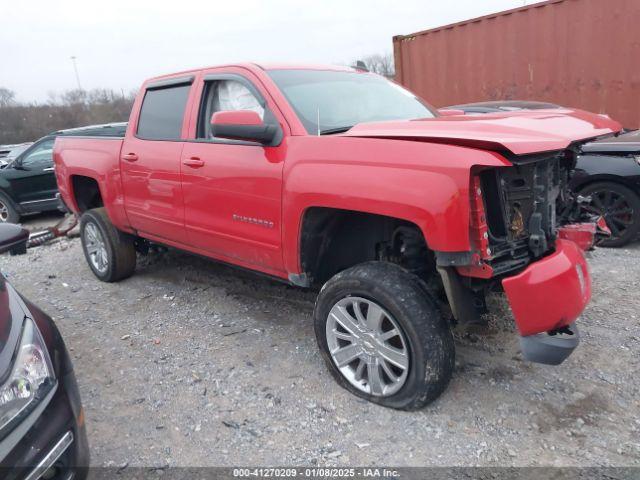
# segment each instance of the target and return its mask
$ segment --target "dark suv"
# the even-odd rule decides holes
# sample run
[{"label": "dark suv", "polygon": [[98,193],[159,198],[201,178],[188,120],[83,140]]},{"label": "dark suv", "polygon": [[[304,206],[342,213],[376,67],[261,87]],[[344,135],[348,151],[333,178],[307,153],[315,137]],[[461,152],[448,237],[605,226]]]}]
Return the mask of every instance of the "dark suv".
[{"label": "dark suv", "polygon": [[113,124],[97,125],[56,131],[38,140],[5,167],[0,170],[0,222],[18,223],[22,215],[54,210],[58,210],[59,204],[57,198],[57,185],[54,171],[52,155],[55,138],[59,136],[70,136],[123,137],[126,129],[126,123],[111,123]]}]

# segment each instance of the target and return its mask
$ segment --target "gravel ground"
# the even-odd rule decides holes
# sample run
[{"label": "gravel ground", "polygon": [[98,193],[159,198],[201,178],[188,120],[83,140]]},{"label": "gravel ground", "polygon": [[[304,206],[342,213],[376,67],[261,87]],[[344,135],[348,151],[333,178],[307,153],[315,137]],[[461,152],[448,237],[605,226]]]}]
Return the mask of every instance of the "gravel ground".
[{"label": "gravel ground", "polygon": [[[83,257],[79,239],[64,239],[28,251],[28,255],[0,258],[0,265],[15,287],[55,318],[74,360],[86,412],[93,466],[329,465],[481,466],[625,466],[640,465],[640,417],[639,412],[640,316],[640,245],[618,250],[596,250],[589,259],[594,279],[594,298],[580,322],[583,342],[561,367],[548,367],[522,362],[509,310],[499,298],[489,299],[495,311],[491,336],[456,336],[457,368],[449,388],[439,400],[419,412],[399,412],[361,401],[334,384],[317,351],[311,320],[314,294],[180,252],[153,255],[142,260],[134,277],[117,284],[103,284],[93,277]],[[34,225],[47,224],[39,217]]]}]

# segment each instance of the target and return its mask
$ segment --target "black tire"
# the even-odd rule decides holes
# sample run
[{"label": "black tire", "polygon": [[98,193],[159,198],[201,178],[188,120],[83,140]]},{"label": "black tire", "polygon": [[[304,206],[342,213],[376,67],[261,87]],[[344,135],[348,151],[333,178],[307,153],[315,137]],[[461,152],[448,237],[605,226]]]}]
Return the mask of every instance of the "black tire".
[{"label": "black tire", "polygon": [[[136,266],[136,253],[134,243],[134,237],[115,228],[109,219],[104,207],[86,211],[80,218],[80,235],[84,253],[88,264],[96,277],[100,280],[106,282],[115,282],[126,278],[132,275]],[[96,227],[102,237],[106,251],[106,269],[102,272],[93,264],[88,251],[87,228],[91,228]]]},{"label": "black tire", "polygon": [[19,223],[21,217],[12,201],[9,198],[2,194],[0,194],[0,223]]},{"label": "black tire", "polygon": [[[422,408],[440,396],[450,382],[455,362],[455,348],[450,327],[440,312],[435,301],[421,285],[418,278],[395,264],[383,262],[369,262],[352,267],[337,274],[324,285],[317,299],[314,311],[314,328],[321,353],[332,375],[340,385],[354,394],[370,401],[387,407],[404,410],[414,410]],[[328,344],[326,329],[330,311],[336,303],[348,297],[360,297],[373,301],[391,314],[402,331],[408,347],[409,366],[404,383],[398,391],[387,396],[377,396],[369,394],[353,386],[345,377],[333,361]]]},{"label": "black tire", "polygon": [[606,222],[612,233],[611,237],[600,240],[597,245],[604,247],[621,247],[638,238],[640,231],[640,196],[626,186],[613,182],[596,182],[585,187],[579,192],[585,196],[591,196],[592,200],[591,205],[584,208],[590,213],[604,216]]}]

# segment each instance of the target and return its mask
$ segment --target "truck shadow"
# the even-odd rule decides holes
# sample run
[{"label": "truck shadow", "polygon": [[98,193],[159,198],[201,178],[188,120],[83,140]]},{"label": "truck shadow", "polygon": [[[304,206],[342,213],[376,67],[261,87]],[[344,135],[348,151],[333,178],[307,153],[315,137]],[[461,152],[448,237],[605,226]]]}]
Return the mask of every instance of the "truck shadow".
[{"label": "truck shadow", "polygon": [[[143,278],[147,281],[161,282],[170,291],[184,290],[193,291],[195,295],[211,295],[220,308],[223,303],[226,311],[244,312],[263,327],[277,326],[295,327],[290,334],[294,336],[299,335],[300,320],[304,321],[308,334],[313,336],[312,317],[317,290],[299,288],[253,272],[173,249],[163,253],[154,253],[140,258],[135,278]],[[475,362],[488,362],[497,365],[504,360],[499,357],[517,357],[518,345],[511,313],[505,299],[501,295],[493,294],[488,297],[488,305],[492,313],[488,314],[489,329],[484,335],[470,334],[454,329],[454,338],[456,343],[459,375],[473,374],[473,368],[468,369],[464,367],[467,363],[473,366]],[[229,309],[228,301],[234,302],[234,307]],[[506,375],[496,374],[496,379],[501,379]]]}]

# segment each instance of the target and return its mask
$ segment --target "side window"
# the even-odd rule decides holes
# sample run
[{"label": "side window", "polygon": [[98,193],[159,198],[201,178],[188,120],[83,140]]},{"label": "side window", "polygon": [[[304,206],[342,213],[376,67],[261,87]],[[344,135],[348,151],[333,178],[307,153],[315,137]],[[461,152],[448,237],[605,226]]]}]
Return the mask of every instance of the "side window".
[{"label": "side window", "polygon": [[141,110],[137,128],[137,136],[144,139],[155,140],[177,140],[181,138],[182,125],[188,96],[191,84],[184,84],[169,87],[150,89],[146,91]]},{"label": "side window", "polygon": [[238,81],[232,80],[222,80],[215,83],[215,87],[212,92],[211,99],[213,108],[212,112],[221,111],[252,110],[259,114],[262,119],[264,116],[264,109],[249,88]]},{"label": "side window", "polygon": [[20,161],[21,166],[27,169],[39,169],[51,167],[53,163],[52,158],[54,139],[49,139],[36,146],[33,150],[25,155]]},{"label": "side window", "polygon": [[262,103],[244,83],[236,80],[221,79],[208,82],[205,84],[204,95],[199,117],[198,128],[198,138],[205,139],[209,139],[214,138],[211,133],[210,121],[213,114],[219,111],[226,111],[249,110],[254,111],[259,114],[261,119],[267,123],[275,120],[271,112],[263,107]]}]

